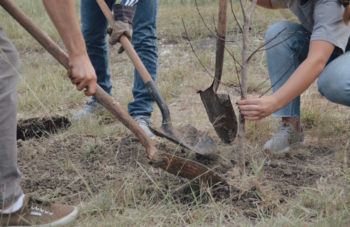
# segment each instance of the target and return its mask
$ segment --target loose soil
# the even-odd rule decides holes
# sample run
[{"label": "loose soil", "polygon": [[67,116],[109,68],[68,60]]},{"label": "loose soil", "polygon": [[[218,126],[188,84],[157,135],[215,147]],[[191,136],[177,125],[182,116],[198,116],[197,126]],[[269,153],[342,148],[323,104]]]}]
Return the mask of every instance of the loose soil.
[{"label": "loose soil", "polygon": [[71,124],[70,120],[66,117],[62,116],[54,116],[50,117],[36,118],[25,119],[21,119],[18,121],[17,130],[17,140],[25,140],[34,138],[38,138],[52,134],[54,134],[61,130],[67,129]]},{"label": "loose soil", "polygon": [[[205,164],[226,178],[231,186],[215,186],[208,190],[206,186],[196,181],[189,181],[154,168],[149,165],[143,148],[133,135],[128,135],[122,138],[115,137],[103,138],[81,135],[67,135],[63,133],[50,136],[46,133],[42,133],[47,137],[38,138],[37,133],[34,140],[18,140],[19,154],[19,165],[23,175],[23,186],[25,191],[39,197],[73,203],[85,202],[102,192],[111,188],[117,191],[122,191],[127,180],[137,182],[139,196],[150,194],[153,202],[158,202],[165,198],[165,192],[170,193],[174,201],[191,205],[194,200],[206,203],[212,198],[232,204],[249,217],[256,218],[259,210],[263,209],[267,213],[272,213],[278,205],[295,196],[301,188],[314,185],[321,176],[327,175],[331,166],[338,165],[335,161],[335,152],[330,148],[311,145],[302,148],[282,157],[269,158],[262,153],[255,157],[264,160],[263,169],[257,178],[254,165],[248,161],[245,163],[243,172],[234,146],[215,141],[217,145],[218,155],[209,157],[201,156],[187,151],[165,140],[158,140],[158,150],[172,151],[177,155]],[[271,200],[265,198],[266,191],[273,192],[274,196]],[[254,179],[249,183],[242,181],[248,178]],[[318,168],[323,162],[328,168]],[[193,130],[193,128],[186,126],[184,130]],[[154,182],[157,182],[157,190],[154,189]],[[198,137],[192,137],[195,144]]]}]

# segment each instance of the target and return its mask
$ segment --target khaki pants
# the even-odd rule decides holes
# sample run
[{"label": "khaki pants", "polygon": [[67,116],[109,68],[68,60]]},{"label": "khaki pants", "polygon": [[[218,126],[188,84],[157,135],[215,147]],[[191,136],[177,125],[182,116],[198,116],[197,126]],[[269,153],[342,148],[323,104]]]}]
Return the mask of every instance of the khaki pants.
[{"label": "khaki pants", "polygon": [[18,73],[18,55],[16,49],[6,37],[0,26],[0,210],[11,204],[23,193],[20,186],[20,173],[17,166],[17,156],[16,133],[16,124],[17,102],[16,84],[19,76]]}]

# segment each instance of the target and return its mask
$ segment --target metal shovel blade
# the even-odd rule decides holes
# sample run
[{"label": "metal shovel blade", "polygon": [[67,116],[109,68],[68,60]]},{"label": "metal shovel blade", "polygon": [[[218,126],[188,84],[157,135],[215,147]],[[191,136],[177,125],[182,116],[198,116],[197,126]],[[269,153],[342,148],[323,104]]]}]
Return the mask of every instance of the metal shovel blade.
[{"label": "metal shovel blade", "polygon": [[217,134],[224,143],[229,143],[233,142],[236,137],[237,133],[237,118],[233,109],[231,101],[229,95],[225,94],[217,94],[214,92],[212,87],[210,87],[204,91],[199,92],[202,101],[204,105],[210,121],[212,124]]},{"label": "metal shovel blade", "polygon": [[196,153],[207,156],[210,155],[215,154],[217,150],[217,148],[216,144],[212,138],[211,138],[207,135],[200,135],[198,131],[193,126],[191,138],[186,134],[188,133],[181,133],[176,130],[172,129],[173,130],[167,130],[163,128],[162,129],[158,129],[153,127],[151,127],[151,129],[155,135],[166,139],[182,147],[195,152]]}]

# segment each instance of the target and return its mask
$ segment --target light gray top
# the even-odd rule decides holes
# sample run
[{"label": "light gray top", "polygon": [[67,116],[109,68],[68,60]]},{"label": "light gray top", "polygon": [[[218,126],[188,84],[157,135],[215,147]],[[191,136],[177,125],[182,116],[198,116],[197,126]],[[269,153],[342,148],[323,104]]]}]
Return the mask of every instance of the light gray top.
[{"label": "light gray top", "polygon": [[280,8],[287,8],[291,10],[298,18],[303,26],[311,33],[311,41],[320,40],[329,42],[345,51],[349,39],[350,33],[350,27],[345,24],[342,19],[344,8],[337,0],[271,0],[272,6]]}]

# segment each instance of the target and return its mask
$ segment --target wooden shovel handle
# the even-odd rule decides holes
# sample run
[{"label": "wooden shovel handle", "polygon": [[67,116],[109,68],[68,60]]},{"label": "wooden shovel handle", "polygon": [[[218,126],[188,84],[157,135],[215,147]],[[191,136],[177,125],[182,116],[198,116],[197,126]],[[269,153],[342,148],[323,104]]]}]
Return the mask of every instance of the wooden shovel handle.
[{"label": "wooden shovel handle", "polygon": [[217,91],[220,84],[223,70],[224,59],[225,45],[226,36],[227,28],[227,7],[228,3],[227,0],[220,0],[219,3],[218,23],[217,30],[217,38],[216,53],[215,74],[215,78],[212,86],[215,93]]},{"label": "wooden shovel handle", "polygon": [[[145,84],[146,84],[151,81],[152,81],[152,78],[148,71],[142,62],[129,40],[124,34],[120,39],[119,41],[127,54],[133,63],[135,67],[135,68],[139,73],[144,83]],[[108,23],[112,26],[114,22],[114,18],[112,13],[110,9],[106,3],[105,0],[96,0],[101,10],[107,19]]]},{"label": "wooden shovel handle", "polygon": [[[36,39],[57,61],[67,69],[69,68],[69,62],[68,55],[46,34],[37,26],[19,9],[9,0],[0,0],[0,4],[14,19]],[[95,96],[99,102],[108,110],[121,122],[131,131],[135,134],[145,148],[148,156],[151,160],[154,157],[157,151],[152,140],[148,137],[135,121],[132,118],[122,107],[122,106],[109,95],[98,85]]]}]

